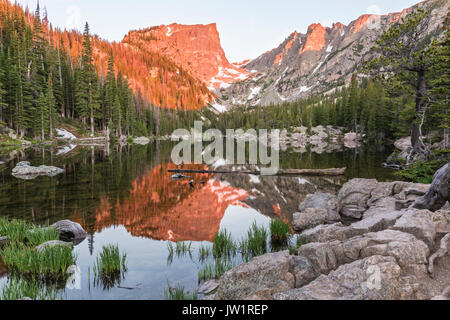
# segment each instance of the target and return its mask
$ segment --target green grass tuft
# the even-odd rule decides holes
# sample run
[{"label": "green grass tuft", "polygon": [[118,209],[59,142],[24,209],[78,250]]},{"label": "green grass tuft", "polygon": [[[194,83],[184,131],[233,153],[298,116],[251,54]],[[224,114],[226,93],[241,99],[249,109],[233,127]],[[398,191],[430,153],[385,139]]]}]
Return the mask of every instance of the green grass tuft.
[{"label": "green grass tuft", "polygon": [[172,287],[169,285],[164,294],[166,300],[176,300],[178,301],[187,300],[189,301],[198,300],[198,295],[195,293],[191,293],[187,292],[183,286],[179,285],[175,287]]},{"label": "green grass tuft", "polygon": [[251,228],[247,231],[247,240],[246,249],[248,253],[254,256],[259,256],[267,253],[267,245],[268,233],[265,227],[258,227],[256,221],[254,221]]},{"label": "green grass tuft", "polygon": [[211,248],[206,246],[201,245],[199,249],[199,258],[200,262],[206,261],[210,256],[212,252],[211,253]]},{"label": "green grass tuft", "polygon": [[225,273],[233,268],[233,266],[229,259],[217,259],[213,262],[215,263],[207,264],[198,274],[198,281],[199,283],[207,281],[213,279],[218,279]]},{"label": "green grass tuft", "polygon": [[0,236],[7,236],[11,244],[17,244],[21,243],[26,244],[30,246],[37,246],[45,242],[59,239],[59,235],[56,229],[50,227],[46,228],[39,227],[33,224],[28,223],[24,221],[15,219],[10,221],[4,218],[0,218]]},{"label": "green grass tuft", "polygon": [[281,244],[287,243],[292,234],[292,232],[290,226],[279,219],[275,219],[271,220],[270,225],[271,238],[272,244],[280,245]]},{"label": "green grass tuft", "polygon": [[24,243],[26,236],[31,228],[31,225],[24,221],[15,219],[10,221],[4,218],[0,218],[0,236],[7,236],[11,243]]},{"label": "green grass tuft", "polygon": [[20,300],[25,298],[29,298],[33,300],[58,300],[63,299],[54,285],[50,287],[44,285],[35,279],[24,279],[13,276],[2,289],[0,293],[0,300],[13,300],[11,301]]},{"label": "green grass tuft", "polygon": [[42,228],[34,226],[29,230],[26,235],[26,240],[28,245],[33,246],[37,246],[46,242],[55,240],[59,240],[60,237],[58,231],[55,229],[50,227],[48,228]]},{"label": "green grass tuft", "polygon": [[191,255],[192,242],[186,243],[188,242],[176,242],[175,248],[175,252],[178,257],[183,256],[187,254]]},{"label": "green grass tuft", "polygon": [[0,250],[0,256],[8,269],[13,272],[17,272],[23,275],[36,277],[38,278],[65,279],[67,276],[66,271],[69,266],[76,264],[77,257],[72,253],[72,247],[66,246],[61,246],[47,247],[40,251],[34,248],[29,247],[22,244],[11,244]]},{"label": "green grass tuft", "polygon": [[[93,268],[94,282],[94,286],[103,285],[103,290],[108,290],[120,284],[125,275],[127,268],[127,256],[125,253],[121,253],[117,245],[107,245],[102,247],[102,251],[97,255]],[[90,277],[90,269],[89,271],[89,279]]]},{"label": "green grass tuft", "polygon": [[214,257],[219,258],[223,256],[230,256],[236,253],[236,246],[231,237],[231,233],[230,233],[225,229],[221,231],[214,237],[213,244],[213,253]]},{"label": "green grass tuft", "polygon": [[126,259],[127,257],[126,253],[121,253],[117,245],[107,245],[102,247],[102,251],[97,255],[96,262],[94,266],[94,271],[95,269],[97,275],[107,276],[116,273],[120,273],[126,271],[127,267]]}]

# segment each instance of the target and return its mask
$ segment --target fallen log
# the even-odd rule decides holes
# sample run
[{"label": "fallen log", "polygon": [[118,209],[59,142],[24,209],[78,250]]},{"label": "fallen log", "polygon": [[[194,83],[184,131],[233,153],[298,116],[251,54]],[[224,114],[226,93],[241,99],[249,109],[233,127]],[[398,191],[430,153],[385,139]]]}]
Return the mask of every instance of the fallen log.
[{"label": "fallen log", "polygon": [[[274,176],[340,176],[345,175],[346,168],[331,168],[329,169],[282,169],[277,172]],[[216,170],[199,170],[177,169],[172,169],[168,170],[169,173],[188,174],[237,174],[244,174],[261,175],[261,171],[247,170],[234,171]]]}]

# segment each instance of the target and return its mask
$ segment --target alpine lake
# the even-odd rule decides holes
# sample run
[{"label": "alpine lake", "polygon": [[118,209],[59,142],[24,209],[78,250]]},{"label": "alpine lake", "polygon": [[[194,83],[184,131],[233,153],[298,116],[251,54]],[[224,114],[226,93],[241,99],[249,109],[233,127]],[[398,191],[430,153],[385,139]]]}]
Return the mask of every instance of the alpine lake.
[{"label": "alpine lake", "polygon": [[[373,178],[382,181],[395,180],[394,171],[383,167],[383,163],[392,150],[383,148],[373,149],[366,147],[347,148],[343,146],[288,148],[280,151],[280,168],[285,169],[319,169],[348,167],[345,176],[332,177],[259,176],[235,174],[189,174],[189,179],[174,180],[168,170],[178,168],[170,160],[173,142],[161,141],[148,144],[104,147],[84,146],[34,148],[14,152],[0,151],[0,158],[4,163],[0,168],[0,217],[25,220],[46,227],[64,218],[79,223],[88,233],[88,237],[74,247],[78,271],[71,284],[58,284],[58,297],[62,299],[89,300],[109,299],[154,300],[164,299],[168,287],[183,286],[187,292],[195,293],[199,285],[199,272],[214,261],[213,257],[203,257],[198,249],[211,247],[215,235],[221,230],[227,230],[236,241],[244,237],[254,222],[268,229],[271,219],[278,218],[289,223],[306,195],[320,191],[334,194],[351,178]],[[127,271],[112,283],[103,283],[94,279],[91,272],[97,255],[107,244],[116,244],[127,256]],[[65,172],[54,177],[41,176],[31,180],[24,180],[13,177],[11,171],[19,161],[29,161],[33,166],[50,165],[62,168]],[[0,290],[7,285],[10,275],[0,258]],[[169,246],[176,247],[177,241],[190,249],[181,253],[170,253]],[[244,262],[237,254],[230,262],[234,265]],[[204,165],[191,165],[190,169],[209,169]]]}]

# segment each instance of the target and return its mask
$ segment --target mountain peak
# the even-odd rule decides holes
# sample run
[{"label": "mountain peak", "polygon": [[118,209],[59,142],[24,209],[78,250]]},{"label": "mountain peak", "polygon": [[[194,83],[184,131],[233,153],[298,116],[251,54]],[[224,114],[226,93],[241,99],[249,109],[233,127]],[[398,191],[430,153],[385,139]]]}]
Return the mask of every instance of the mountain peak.
[{"label": "mountain peak", "polygon": [[144,47],[150,52],[156,52],[167,57],[199,79],[211,89],[216,89],[247,78],[250,74],[245,70],[237,67],[233,65],[228,61],[222,48],[219,34],[216,23],[204,25],[200,24],[194,25],[183,25],[175,23],[168,26],[164,25],[137,31],[132,31],[124,38],[123,42],[140,48]]},{"label": "mountain peak", "polygon": [[[364,14],[347,25],[338,22],[326,27],[319,23],[314,23],[309,26],[306,34],[291,33],[279,46],[261,55],[244,66],[249,72],[258,71],[256,75],[245,81],[234,84],[228,89],[221,93],[220,99],[229,106],[234,105],[260,105],[264,106],[285,101],[294,101],[299,98],[319,93],[332,92],[336,87],[343,86],[349,83],[352,75],[358,70],[364,60],[371,57],[370,49],[376,44],[376,40],[396,21],[418,7],[422,7],[431,13],[427,19],[431,22],[428,30],[424,33],[424,37],[442,32],[442,23],[446,18],[448,10],[448,1],[442,0],[430,0],[398,13],[383,15]],[[376,28],[372,28],[373,22],[377,23]]]},{"label": "mountain peak", "polygon": [[314,23],[316,24],[311,24],[308,28],[306,39],[304,46],[300,48],[299,54],[301,54],[307,51],[321,51],[324,47],[326,43],[326,41],[325,36],[327,32],[325,28],[319,23]]}]

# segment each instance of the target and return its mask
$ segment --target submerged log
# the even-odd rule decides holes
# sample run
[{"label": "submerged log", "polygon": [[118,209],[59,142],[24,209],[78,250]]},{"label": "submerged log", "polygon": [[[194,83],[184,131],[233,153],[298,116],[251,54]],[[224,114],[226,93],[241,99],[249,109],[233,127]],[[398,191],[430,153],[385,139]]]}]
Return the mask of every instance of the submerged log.
[{"label": "submerged log", "polygon": [[449,199],[450,177],[450,162],[443,167],[437,171],[433,178],[433,181],[431,186],[427,193],[422,197],[417,199],[413,206],[414,208],[419,209],[426,209],[434,212],[440,210],[446,203]]},{"label": "submerged log", "polygon": [[[274,175],[277,176],[340,176],[345,175],[346,168],[332,168],[328,169],[292,169],[280,170]],[[167,172],[182,174],[186,173],[195,174],[195,173],[202,174],[244,174],[261,175],[261,171],[245,170],[235,171],[213,170],[198,170],[176,169],[171,169]]]}]

